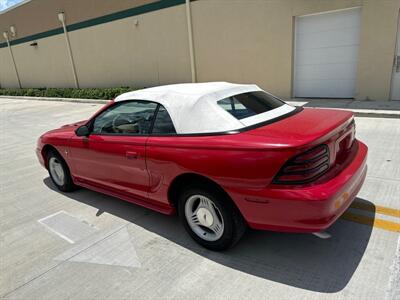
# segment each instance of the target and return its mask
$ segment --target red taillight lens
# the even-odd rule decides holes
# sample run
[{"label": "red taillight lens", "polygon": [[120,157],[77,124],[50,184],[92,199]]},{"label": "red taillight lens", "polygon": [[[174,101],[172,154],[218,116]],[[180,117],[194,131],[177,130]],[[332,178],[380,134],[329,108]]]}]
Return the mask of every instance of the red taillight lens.
[{"label": "red taillight lens", "polygon": [[327,145],[320,145],[296,156],[291,159],[283,166],[274,179],[272,183],[281,184],[301,184],[310,182],[316,179],[325,173],[329,168],[329,150]]}]

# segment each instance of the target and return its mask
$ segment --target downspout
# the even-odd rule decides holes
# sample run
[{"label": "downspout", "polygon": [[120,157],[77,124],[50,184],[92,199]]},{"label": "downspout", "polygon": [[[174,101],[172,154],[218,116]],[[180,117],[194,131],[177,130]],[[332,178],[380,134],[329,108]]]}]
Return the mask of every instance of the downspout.
[{"label": "downspout", "polygon": [[61,13],[58,13],[58,18],[59,20],[62,24],[63,29],[66,43],[72,69],[74,79],[75,87],[78,88],[79,88],[78,78],[77,77],[75,65],[73,57],[71,48],[68,34],[65,21],[65,15],[62,11]]},{"label": "downspout", "polygon": [[9,51],[12,61],[16,76],[18,83],[19,88],[21,88],[21,84],[18,71],[16,65],[14,57],[10,43],[8,35],[8,32],[3,32],[3,35],[6,40],[8,47]]},{"label": "downspout", "polygon": [[192,28],[191,9],[190,4],[190,0],[186,0],[186,15],[187,19],[188,37],[189,47],[190,57],[191,73],[191,77],[192,83],[196,83],[196,69],[194,52],[193,33]]}]

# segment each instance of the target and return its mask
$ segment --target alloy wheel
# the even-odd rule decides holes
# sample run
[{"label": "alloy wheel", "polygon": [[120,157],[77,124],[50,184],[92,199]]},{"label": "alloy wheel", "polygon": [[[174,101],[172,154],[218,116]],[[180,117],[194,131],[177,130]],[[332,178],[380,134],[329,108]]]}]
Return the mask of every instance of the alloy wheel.
[{"label": "alloy wheel", "polygon": [[187,200],[185,204],[185,216],[188,223],[193,232],[202,239],[206,241],[216,241],[222,237],[224,230],[224,221],[222,215],[220,211],[213,201],[206,197],[202,195],[191,195]]},{"label": "alloy wheel", "polygon": [[60,161],[55,157],[51,157],[49,160],[49,170],[52,177],[56,184],[60,186],[63,186],[65,182],[65,173],[62,165]]}]

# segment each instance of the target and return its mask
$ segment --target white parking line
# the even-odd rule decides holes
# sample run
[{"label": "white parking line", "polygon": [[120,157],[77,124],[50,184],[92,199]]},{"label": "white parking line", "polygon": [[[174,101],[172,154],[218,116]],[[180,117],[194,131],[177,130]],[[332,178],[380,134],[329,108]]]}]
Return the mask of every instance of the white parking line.
[{"label": "white parking line", "polygon": [[60,211],[50,215],[38,220],[38,222],[55,234],[72,244],[96,232],[97,230],[95,227],[85,223],[74,217],[64,211]]}]

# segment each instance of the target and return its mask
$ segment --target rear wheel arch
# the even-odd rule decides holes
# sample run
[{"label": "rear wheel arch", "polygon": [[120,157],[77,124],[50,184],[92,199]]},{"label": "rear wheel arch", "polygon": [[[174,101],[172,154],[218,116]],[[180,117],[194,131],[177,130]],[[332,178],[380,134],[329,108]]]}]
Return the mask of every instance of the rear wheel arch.
[{"label": "rear wheel arch", "polygon": [[[168,193],[170,203],[177,208],[178,214],[181,221],[186,230],[193,239],[200,244],[209,249],[217,251],[228,249],[237,243],[245,232],[247,227],[247,223],[235,203],[225,190],[216,182],[204,176],[191,173],[187,173],[176,177],[170,186]],[[190,202],[194,197],[197,204],[193,203],[194,206],[190,207]],[[199,204],[204,202],[202,201],[210,202],[210,205]],[[210,220],[207,216],[211,217],[210,224],[204,222]],[[212,237],[212,232],[216,232],[217,236]],[[219,225],[215,220],[220,219]],[[201,208],[205,211],[200,212]],[[209,238],[204,237],[209,235]]]},{"label": "rear wheel arch", "polygon": [[223,187],[213,180],[205,176],[194,173],[185,173],[181,174],[174,178],[169,187],[168,192],[168,200],[174,208],[178,208],[178,202],[180,193],[185,189],[185,187],[196,185],[203,185],[212,190],[217,191],[221,193],[233,204],[236,209],[240,212],[237,206],[230,196],[223,188]]}]

